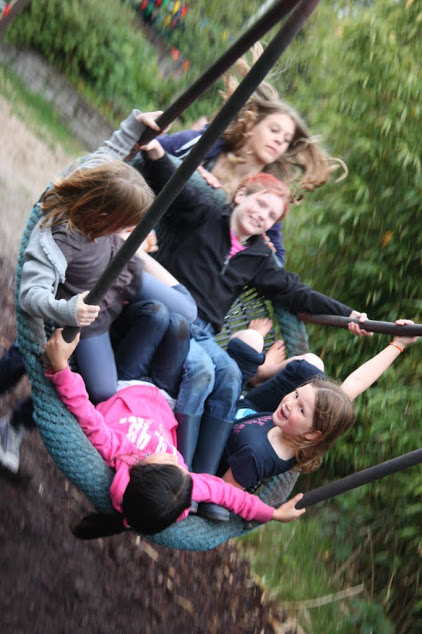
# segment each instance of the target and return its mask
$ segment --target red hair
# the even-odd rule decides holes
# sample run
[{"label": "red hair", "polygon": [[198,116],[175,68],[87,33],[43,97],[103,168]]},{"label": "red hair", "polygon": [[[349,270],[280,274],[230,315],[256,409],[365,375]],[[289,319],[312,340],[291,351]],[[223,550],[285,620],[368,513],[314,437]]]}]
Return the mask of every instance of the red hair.
[{"label": "red hair", "polygon": [[267,191],[276,194],[282,198],[284,205],[284,210],[280,220],[284,218],[289,208],[291,200],[291,195],[289,189],[283,182],[272,175],[264,172],[260,172],[252,176],[245,178],[240,184],[238,189],[244,188],[247,196],[261,191]]}]

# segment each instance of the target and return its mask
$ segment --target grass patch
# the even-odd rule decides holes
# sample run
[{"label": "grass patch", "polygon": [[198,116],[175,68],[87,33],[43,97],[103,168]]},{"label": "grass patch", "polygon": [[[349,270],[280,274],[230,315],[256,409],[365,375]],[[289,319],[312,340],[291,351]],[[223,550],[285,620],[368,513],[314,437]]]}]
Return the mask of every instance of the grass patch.
[{"label": "grass patch", "polygon": [[0,65],[0,87],[1,93],[13,106],[13,112],[35,132],[45,143],[49,149],[54,150],[59,144],[69,155],[79,155],[87,151],[74,137],[58,115],[42,96],[29,91],[18,77],[4,65]]},{"label": "grass patch", "polygon": [[[379,606],[368,602],[362,591],[352,596],[341,599],[343,591],[352,595],[351,587],[360,585],[357,579],[349,583],[345,577],[350,577],[350,566],[346,566],[341,571],[340,564],[335,562],[333,538],[324,531],[324,511],[312,512],[302,520],[285,525],[272,522],[239,540],[238,544],[242,552],[250,561],[252,569],[260,578],[263,585],[270,593],[291,615],[296,617],[306,632],[314,634],[347,634],[358,631],[371,631],[372,624],[382,622],[385,632],[390,632],[389,625],[379,612]],[[365,622],[369,629],[359,627]],[[335,568],[339,571],[336,575],[332,573]],[[308,603],[314,601],[315,607]]]}]

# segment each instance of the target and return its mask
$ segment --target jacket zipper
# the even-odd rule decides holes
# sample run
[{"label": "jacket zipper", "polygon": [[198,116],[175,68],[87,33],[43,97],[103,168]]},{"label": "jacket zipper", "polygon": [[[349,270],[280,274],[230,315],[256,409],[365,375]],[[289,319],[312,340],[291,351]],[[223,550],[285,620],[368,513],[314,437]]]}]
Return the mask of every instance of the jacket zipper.
[{"label": "jacket zipper", "polygon": [[226,274],[225,273],[226,271],[230,260],[229,255],[227,255],[223,263],[222,270],[221,268],[220,275]]},{"label": "jacket zipper", "polygon": [[[237,253],[231,258],[229,256],[229,252],[227,255],[223,263],[222,270],[221,268],[220,275],[224,275],[228,267],[230,260],[237,256],[241,255],[244,251],[241,251]],[[263,256],[267,257],[273,253],[270,250],[268,254],[260,253],[250,253],[249,251],[249,255],[250,255],[261,257]]]}]

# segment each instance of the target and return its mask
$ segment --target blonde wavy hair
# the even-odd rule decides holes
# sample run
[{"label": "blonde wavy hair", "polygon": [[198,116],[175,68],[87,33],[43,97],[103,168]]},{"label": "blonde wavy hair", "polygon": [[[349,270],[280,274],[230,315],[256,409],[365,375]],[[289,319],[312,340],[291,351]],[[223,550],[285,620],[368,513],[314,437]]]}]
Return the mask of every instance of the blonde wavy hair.
[{"label": "blonde wavy hair", "polygon": [[[279,99],[277,91],[271,84],[263,82],[228,127],[222,137],[223,145],[221,158],[213,171],[231,200],[236,190],[234,174],[237,165],[245,162],[244,150],[253,127],[272,114],[285,114],[293,120],[295,127],[295,133],[287,151],[275,161],[265,167],[263,171],[272,174],[284,182],[292,192],[292,202],[300,202],[305,192],[312,191],[328,182],[333,172],[342,167],[343,173],[338,180],[345,178],[347,174],[347,167],[341,159],[331,157],[322,146],[320,137],[311,135],[305,123],[297,111],[288,104]],[[223,76],[224,90],[220,92],[224,102],[233,94],[240,81],[234,73],[227,73]],[[245,58],[239,58],[234,67],[241,79],[250,71],[250,66]],[[262,45],[258,43],[251,50],[253,64],[263,52]]]},{"label": "blonde wavy hair", "polygon": [[312,430],[321,432],[317,439],[308,439],[305,434],[293,436],[284,433],[283,437],[294,452],[296,463],[292,469],[301,473],[308,473],[317,469],[321,464],[323,454],[332,446],[335,441],[353,425],[355,419],[354,408],[351,400],[338,383],[330,379],[325,379],[316,377],[308,383],[314,387],[316,397],[314,417]]}]

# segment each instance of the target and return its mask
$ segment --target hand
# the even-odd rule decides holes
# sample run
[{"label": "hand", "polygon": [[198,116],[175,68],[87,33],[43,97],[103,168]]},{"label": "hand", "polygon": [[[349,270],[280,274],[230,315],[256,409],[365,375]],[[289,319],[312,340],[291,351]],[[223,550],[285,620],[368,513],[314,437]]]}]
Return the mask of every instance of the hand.
[{"label": "hand", "polygon": [[160,129],[156,122],[156,119],[163,114],[163,111],[155,111],[153,112],[145,113],[141,113],[137,116],[137,120],[144,125],[162,133],[168,132],[172,124],[169,125],[163,130]]},{"label": "hand", "polygon": [[199,174],[203,177],[207,184],[217,189],[217,188],[221,188],[222,186],[220,182],[211,172],[207,171],[204,167],[200,166],[198,166],[197,170]]},{"label": "hand", "polygon": [[[393,341],[400,345],[403,348],[414,343],[418,340],[418,336],[413,337],[396,335],[395,337],[394,335]],[[407,325],[415,323],[411,320],[401,319],[395,321],[396,325]]]},{"label": "hand", "polygon": [[[157,252],[159,249],[157,236],[155,230],[152,230],[147,236],[140,246],[139,249],[146,253],[150,253]],[[117,232],[117,234],[124,240],[126,240],[134,229],[134,227],[133,227]],[[142,255],[137,252],[138,257],[142,257]]]},{"label": "hand", "polygon": [[149,159],[154,160],[159,160],[164,156],[165,152],[159,142],[154,138],[150,143],[140,146],[140,149],[147,152]]},{"label": "hand", "polygon": [[296,509],[295,506],[303,497],[303,493],[300,493],[276,509],[275,510],[272,519],[276,521],[287,523],[296,519],[297,519],[306,512],[306,509]]},{"label": "hand", "polygon": [[[373,332],[368,332],[360,328],[358,324],[352,322],[348,324],[348,328],[351,333],[357,336],[373,336]],[[359,319],[359,322],[362,323],[368,319],[367,314],[365,313],[360,313],[354,310],[353,310],[350,317]]]},{"label": "hand", "polygon": [[265,232],[262,236],[267,245],[271,250],[274,253],[276,253],[276,249],[273,244],[272,242],[266,233]]},{"label": "hand", "polygon": [[78,333],[74,340],[68,344],[62,337],[63,328],[60,328],[55,331],[46,344],[45,353],[50,363],[54,373],[59,372],[67,367],[68,360],[73,353],[79,342],[80,337],[80,333]]},{"label": "hand", "polygon": [[90,325],[97,317],[100,311],[100,306],[85,304],[84,299],[88,294],[89,291],[85,291],[85,292],[78,295],[76,307],[76,318],[79,326],[82,327]]},{"label": "hand", "polygon": [[159,248],[158,243],[156,232],[153,229],[147,236],[143,243],[142,243],[140,248],[144,250],[146,253],[150,253],[157,252]]}]

